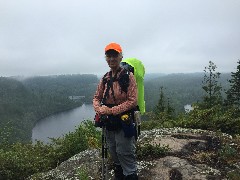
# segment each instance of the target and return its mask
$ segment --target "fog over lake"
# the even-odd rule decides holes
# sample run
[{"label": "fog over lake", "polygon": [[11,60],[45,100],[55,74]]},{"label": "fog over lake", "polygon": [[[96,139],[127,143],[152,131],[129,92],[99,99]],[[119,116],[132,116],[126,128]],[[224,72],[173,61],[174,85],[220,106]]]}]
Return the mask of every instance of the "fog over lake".
[{"label": "fog over lake", "polygon": [[83,105],[77,108],[67,111],[56,114],[43,119],[37,122],[32,131],[32,141],[39,140],[44,142],[47,143],[51,141],[48,137],[53,138],[60,137],[69,132],[70,132],[74,131],[79,124],[83,121],[89,119],[89,120],[93,120],[95,114],[94,111],[92,104],[83,104]]}]

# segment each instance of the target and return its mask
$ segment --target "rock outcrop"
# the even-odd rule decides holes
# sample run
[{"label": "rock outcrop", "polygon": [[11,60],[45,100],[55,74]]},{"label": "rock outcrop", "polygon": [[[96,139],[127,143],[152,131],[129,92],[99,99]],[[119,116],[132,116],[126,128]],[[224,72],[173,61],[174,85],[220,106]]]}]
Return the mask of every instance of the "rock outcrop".
[{"label": "rock outcrop", "polygon": [[[224,167],[217,162],[207,163],[207,161],[202,161],[209,156],[221,146],[219,141],[214,132],[199,130],[176,128],[165,128],[161,129],[156,129],[149,131],[143,131],[140,136],[137,143],[143,144],[146,140],[153,144],[159,144],[162,146],[167,146],[170,150],[165,157],[149,158],[138,160],[138,169],[139,179],[145,180],[188,180],[192,179],[196,180],[219,179],[226,179],[226,172],[233,170],[229,167]],[[85,172],[88,175],[89,179],[101,179],[101,154],[100,150],[95,149],[91,150],[87,150],[76,155],[61,164],[51,171],[32,176],[28,179],[54,179],[58,180],[75,179],[80,179],[81,173]],[[111,163],[109,163],[109,172],[108,177],[112,180],[113,174]],[[231,168],[240,170],[238,165]]]}]

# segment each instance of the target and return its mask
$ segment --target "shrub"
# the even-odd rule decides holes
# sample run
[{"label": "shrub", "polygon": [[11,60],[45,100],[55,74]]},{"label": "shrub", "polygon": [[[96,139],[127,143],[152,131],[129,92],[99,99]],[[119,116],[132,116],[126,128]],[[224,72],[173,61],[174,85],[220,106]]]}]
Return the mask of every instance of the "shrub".
[{"label": "shrub", "polygon": [[84,122],[80,124],[78,128],[74,131],[76,132],[71,132],[67,134],[62,138],[52,139],[55,150],[57,155],[57,160],[61,162],[66,160],[76,154],[87,149],[92,147],[93,145],[98,146],[100,146],[100,139],[101,133],[95,128],[93,123],[90,121],[84,121]]},{"label": "shrub", "polygon": [[29,176],[33,174],[49,170],[55,167],[60,163],[78,153],[94,146],[100,146],[100,139],[101,133],[96,129],[91,121],[85,121],[77,128],[75,132],[69,133],[62,138],[52,139],[52,144],[45,145],[41,142],[38,141],[36,144],[30,144],[16,143],[11,145],[5,146],[9,148],[4,149],[0,149],[0,179],[25,179]]},{"label": "shrub", "polygon": [[79,179],[84,180],[89,180],[90,179],[87,171],[86,168],[80,168],[77,173],[79,178]]},{"label": "shrub", "polygon": [[152,120],[146,120],[142,122],[141,126],[141,130],[150,130],[156,128],[158,128],[162,127],[160,123],[158,121]]},{"label": "shrub", "polygon": [[231,162],[236,157],[238,153],[236,148],[229,145],[230,144],[226,144],[222,146],[220,150],[219,148],[218,155],[219,153],[219,158],[225,161]]},{"label": "shrub", "polygon": [[240,178],[240,170],[236,170],[229,172],[227,175],[228,179],[233,180],[239,180]]},{"label": "shrub", "polygon": [[159,144],[152,144],[148,142],[146,142],[140,145],[138,143],[137,148],[137,156],[139,159],[154,158],[162,157],[166,155],[170,150],[171,149],[167,146],[162,146]]},{"label": "shrub", "polygon": [[1,173],[3,179],[23,179],[32,174],[36,172],[39,172],[48,170],[56,165],[52,158],[54,156],[52,147],[48,145],[43,145],[42,143],[38,142],[34,145],[30,144],[23,144],[17,143],[12,145],[10,149],[6,151],[2,150],[0,152],[0,175]]},{"label": "shrub", "polygon": [[235,112],[231,110],[225,111],[225,112],[218,106],[214,106],[214,107],[207,109],[203,109],[195,108],[194,110],[187,114],[178,116],[176,119],[174,126],[177,126],[186,128],[201,129],[215,131],[219,131],[230,134],[239,134],[240,132],[240,118],[235,116]]}]

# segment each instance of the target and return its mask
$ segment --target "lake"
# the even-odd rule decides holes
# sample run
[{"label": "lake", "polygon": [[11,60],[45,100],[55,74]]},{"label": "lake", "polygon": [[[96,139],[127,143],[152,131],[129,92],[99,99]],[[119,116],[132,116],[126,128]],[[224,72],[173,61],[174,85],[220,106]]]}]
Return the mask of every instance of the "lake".
[{"label": "lake", "polygon": [[49,137],[56,138],[56,137],[60,137],[69,132],[70,132],[74,131],[79,124],[83,121],[88,119],[93,120],[95,113],[92,104],[83,104],[83,105],[77,108],[67,111],[52,115],[37,122],[33,129],[32,130],[32,142],[34,142],[37,140],[43,141],[45,143],[49,143],[50,141]]}]

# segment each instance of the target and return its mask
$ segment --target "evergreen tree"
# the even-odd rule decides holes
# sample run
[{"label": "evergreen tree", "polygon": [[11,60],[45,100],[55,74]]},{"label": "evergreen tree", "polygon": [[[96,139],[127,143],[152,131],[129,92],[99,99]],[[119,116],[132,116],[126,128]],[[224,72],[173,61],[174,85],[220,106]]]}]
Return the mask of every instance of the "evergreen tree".
[{"label": "evergreen tree", "polygon": [[170,104],[170,101],[168,97],[166,102],[166,100],[165,95],[163,91],[163,87],[160,87],[160,97],[154,111],[155,117],[155,118],[160,119],[167,119],[173,117],[174,109]]},{"label": "evergreen tree", "polygon": [[163,91],[163,87],[160,87],[160,96],[157,106],[155,108],[155,114],[159,114],[158,113],[164,112],[166,107],[165,106],[165,97]]},{"label": "evergreen tree", "polygon": [[170,99],[168,97],[167,106],[167,110],[166,111],[169,117],[173,117],[173,114],[175,110],[174,109],[171,105],[170,103]]},{"label": "evergreen tree", "polygon": [[240,60],[238,60],[237,71],[235,72],[231,72],[231,76],[232,78],[233,79],[229,80],[230,84],[230,89],[226,92],[227,96],[227,105],[233,106],[238,108],[239,110],[240,108]]},{"label": "evergreen tree", "polygon": [[209,63],[208,67],[205,67],[204,72],[205,72],[204,75],[203,85],[202,87],[206,94],[204,97],[204,99],[203,106],[206,108],[210,108],[214,106],[214,105],[221,104],[222,100],[221,91],[222,87],[221,86],[218,82],[220,77],[220,73],[216,71],[217,66],[211,61],[209,61]]}]

